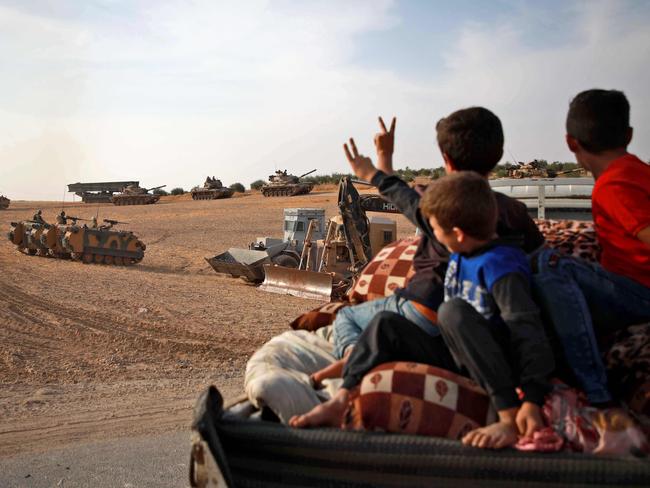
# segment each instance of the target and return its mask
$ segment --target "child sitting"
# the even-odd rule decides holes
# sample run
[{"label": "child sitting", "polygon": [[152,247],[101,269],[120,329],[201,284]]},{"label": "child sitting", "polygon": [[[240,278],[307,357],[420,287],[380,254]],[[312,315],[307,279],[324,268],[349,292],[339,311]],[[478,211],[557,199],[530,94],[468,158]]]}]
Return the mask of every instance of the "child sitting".
[{"label": "child sitting", "polygon": [[532,276],[537,300],[559,338],[564,351],[564,357],[580,386],[584,390],[592,404],[605,406],[613,402],[599,346],[608,345],[607,336],[619,329],[650,320],[650,166],[626,150],[633,136],[629,121],[630,106],[625,96],[621,91],[593,89],[578,94],[570,104],[566,122],[567,144],[581,166],[591,171],[596,181],[592,195],[592,214],[599,243],[602,249],[600,265],[564,256],[552,250],[543,251],[536,262],[537,273]]},{"label": "child sitting", "polygon": [[[350,147],[344,146],[347,158],[356,175],[360,178],[372,182],[379,190],[382,196],[393,203],[402,213],[421,230],[422,237],[414,258],[413,266],[415,273],[405,288],[399,289],[392,296],[345,308],[339,312],[334,324],[335,355],[339,360],[335,365],[311,375],[315,385],[327,377],[340,376],[347,357],[363,331],[379,313],[393,312],[405,318],[432,338],[440,335],[435,323],[437,309],[443,299],[442,284],[449,252],[435,239],[429,224],[419,209],[421,195],[393,173],[392,158],[394,148],[395,118],[388,131],[380,117],[380,132],[375,137],[378,162],[378,169],[373,165],[371,160],[358,153],[354,140],[350,139]],[[500,120],[494,113],[482,107],[472,107],[456,111],[439,121],[436,127],[438,145],[445,163],[446,172],[474,171],[486,177],[494,168],[502,156],[504,136]],[[529,254],[543,245],[544,238],[528,214],[524,204],[501,193],[496,194],[499,215],[497,231],[500,236],[512,238]]]},{"label": "child sitting", "polygon": [[[450,175],[431,183],[420,204],[423,215],[428,218],[437,239],[451,252],[444,283],[445,299],[438,312],[438,324],[445,342],[459,367],[468,371],[470,376],[486,389],[498,414],[498,422],[469,432],[462,440],[465,444],[483,448],[502,448],[516,443],[519,433],[531,433],[543,427],[540,408],[549,389],[548,376],[554,369],[553,355],[545,335],[538,309],[531,297],[530,288],[531,273],[526,255],[518,248],[499,239],[496,232],[497,212],[496,200],[487,181],[476,173],[464,172]],[[515,388],[520,387],[524,395],[521,403]]]}]

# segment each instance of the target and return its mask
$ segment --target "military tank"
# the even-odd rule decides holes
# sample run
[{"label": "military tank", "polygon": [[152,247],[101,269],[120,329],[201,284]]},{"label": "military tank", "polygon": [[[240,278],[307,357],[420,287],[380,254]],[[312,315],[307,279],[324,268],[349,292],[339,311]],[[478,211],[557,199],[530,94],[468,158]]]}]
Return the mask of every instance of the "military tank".
[{"label": "military tank", "polygon": [[0,210],[3,210],[8,208],[10,204],[11,200],[3,195],[0,195]]},{"label": "military tank", "polygon": [[587,172],[582,168],[578,168],[562,171],[557,171],[550,169],[544,167],[541,162],[537,160],[533,160],[532,162],[526,163],[519,162],[516,167],[509,168],[507,172],[507,177],[515,179],[532,178],[555,178],[562,175],[574,173],[583,174]]},{"label": "military tank", "polygon": [[87,220],[68,216],[71,223],[50,224],[40,220],[30,220],[11,223],[11,227],[8,237],[21,253],[33,255],[47,256],[63,259],[79,260],[85,263],[97,263],[117,265],[130,265],[138,263],[143,259],[146,246],[131,231],[113,230],[113,226],[124,223],[113,220],[105,219],[103,225],[97,225],[96,219],[92,219],[93,223],[90,227],[86,225],[78,225],[77,220]]},{"label": "military tank", "polygon": [[285,171],[277,170],[274,175],[269,175],[269,182],[261,187],[262,194],[266,197],[289,196],[294,196],[308,193],[312,191],[314,184],[305,182],[300,183],[300,179],[316,171],[315,169],[300,176],[290,175]]},{"label": "military tank", "polygon": [[195,187],[191,190],[192,200],[204,200],[229,198],[235,193],[229,188],[224,187],[221,181],[212,176],[212,178],[208,176],[205,181],[202,187]]},{"label": "military tank", "polygon": [[112,196],[111,200],[114,205],[142,205],[155,203],[160,199],[160,195],[151,194],[148,192],[166,187],[163,185],[157,187],[146,189],[148,188],[143,188],[138,185],[128,185],[123,189],[121,193]]}]

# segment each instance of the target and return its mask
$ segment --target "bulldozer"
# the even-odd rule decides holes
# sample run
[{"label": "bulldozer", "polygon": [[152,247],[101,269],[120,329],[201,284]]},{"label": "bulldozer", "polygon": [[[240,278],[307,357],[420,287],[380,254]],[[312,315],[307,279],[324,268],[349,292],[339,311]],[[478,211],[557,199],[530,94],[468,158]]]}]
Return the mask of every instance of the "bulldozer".
[{"label": "bulldozer", "polygon": [[[322,300],[326,300],[342,295],[350,285],[353,279],[378,251],[396,239],[396,221],[378,217],[367,219],[366,212],[399,213],[395,206],[378,195],[359,195],[350,178],[345,176],[339,183],[338,205],[339,214],[325,222],[323,209],[285,209],[285,233],[284,240],[265,238],[251,245],[248,249],[233,249],[212,258],[206,258],[215,271],[243,277],[253,282],[262,282],[260,290]],[[308,210],[315,212],[309,216]]]},{"label": "bulldozer", "polygon": [[325,209],[309,208],[286,208],[284,212],[283,238],[263,237],[257,237],[255,241],[249,244],[248,249],[231,248],[224,253],[205,259],[217,273],[229,274],[234,277],[240,277],[252,283],[261,283],[264,279],[263,264],[275,264],[286,267],[293,268],[298,267],[308,227],[312,221],[318,223],[312,233],[314,239],[324,239],[323,230],[325,226]]}]

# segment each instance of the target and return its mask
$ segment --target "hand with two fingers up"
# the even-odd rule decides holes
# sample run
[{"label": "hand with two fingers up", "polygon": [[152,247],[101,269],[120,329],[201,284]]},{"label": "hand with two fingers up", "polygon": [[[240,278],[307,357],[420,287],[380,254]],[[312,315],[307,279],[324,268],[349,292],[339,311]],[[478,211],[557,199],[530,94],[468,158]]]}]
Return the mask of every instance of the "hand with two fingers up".
[{"label": "hand with two fingers up", "polygon": [[[392,163],[392,156],[394,148],[394,137],[396,121],[396,117],[393,117],[390,130],[386,129],[383,119],[379,116],[380,132],[374,136],[374,141],[377,152],[379,169],[388,174],[393,174]],[[361,179],[367,181],[371,181],[372,177],[377,173],[378,169],[373,163],[371,159],[359,153],[353,138],[349,139],[350,148],[347,143],[343,145],[344,151],[352,169],[356,176]]]},{"label": "hand with two fingers up", "polygon": [[394,150],[394,142],[396,122],[396,116],[392,119],[390,128],[388,131],[382,117],[379,117],[380,132],[375,135],[374,140],[375,145],[378,158],[378,168],[388,175],[393,174],[392,158]]}]

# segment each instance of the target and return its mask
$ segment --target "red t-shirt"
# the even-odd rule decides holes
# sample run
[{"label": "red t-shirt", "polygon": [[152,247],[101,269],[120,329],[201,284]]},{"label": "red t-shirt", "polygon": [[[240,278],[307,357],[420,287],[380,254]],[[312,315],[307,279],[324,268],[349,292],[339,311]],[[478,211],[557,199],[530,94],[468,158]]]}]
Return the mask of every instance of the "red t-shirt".
[{"label": "red t-shirt", "polygon": [[642,242],[636,237],[638,232],[650,225],[650,165],[645,163],[634,155],[628,154],[613,161],[596,181],[592,194],[592,212],[596,230],[602,250],[601,265],[610,272],[626,276],[650,288],[650,246]]}]

